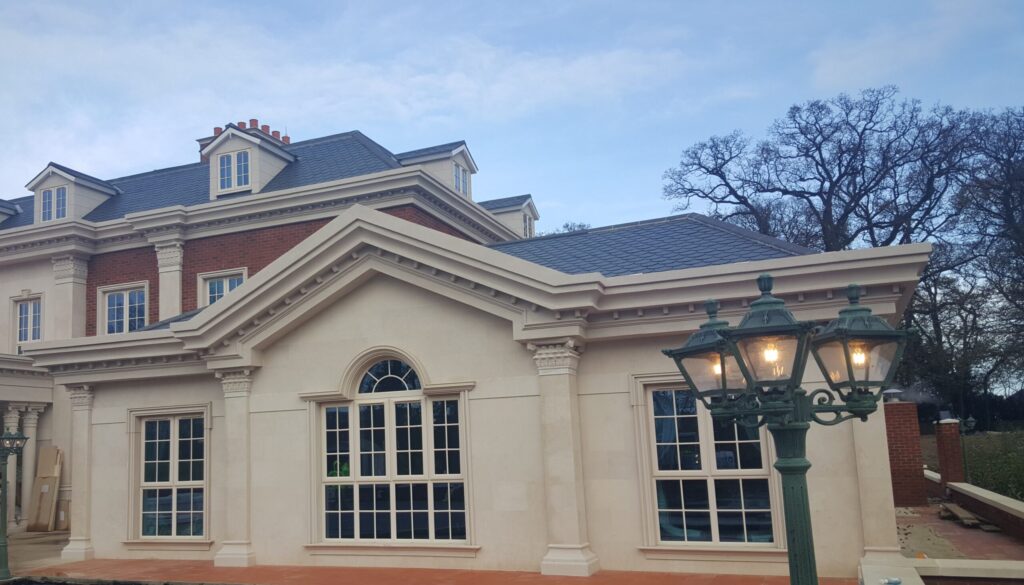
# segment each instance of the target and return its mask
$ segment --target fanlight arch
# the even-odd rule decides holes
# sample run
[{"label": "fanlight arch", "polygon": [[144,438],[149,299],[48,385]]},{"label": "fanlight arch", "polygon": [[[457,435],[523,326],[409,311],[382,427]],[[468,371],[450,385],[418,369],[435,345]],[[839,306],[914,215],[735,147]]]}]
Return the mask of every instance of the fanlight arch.
[{"label": "fanlight arch", "polygon": [[377,361],[367,368],[360,381],[358,387],[358,394],[367,394],[402,391],[419,390],[423,388],[418,374],[414,368],[403,360],[391,358],[385,358]]}]

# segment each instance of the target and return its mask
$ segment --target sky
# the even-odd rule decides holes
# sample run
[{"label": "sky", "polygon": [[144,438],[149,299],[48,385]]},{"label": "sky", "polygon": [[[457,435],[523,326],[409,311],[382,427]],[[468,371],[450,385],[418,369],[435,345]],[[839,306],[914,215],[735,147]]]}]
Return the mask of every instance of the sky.
[{"label": "sky", "polygon": [[675,204],[662,198],[663,174],[690,144],[738,129],[757,137],[793,103],[895,83],[905,97],[962,107],[999,109],[1024,102],[1024,2],[1009,0],[929,1],[603,1],[266,2],[80,2],[0,2],[0,109],[7,139],[0,141],[0,200],[28,195],[24,186],[51,160],[105,179],[198,161],[197,139],[211,134],[213,126],[253,118],[287,132],[295,141],[358,129],[395,153],[464,138],[480,168],[473,185],[476,201],[531,192],[540,211],[542,232],[572,220],[598,226],[670,215]]}]

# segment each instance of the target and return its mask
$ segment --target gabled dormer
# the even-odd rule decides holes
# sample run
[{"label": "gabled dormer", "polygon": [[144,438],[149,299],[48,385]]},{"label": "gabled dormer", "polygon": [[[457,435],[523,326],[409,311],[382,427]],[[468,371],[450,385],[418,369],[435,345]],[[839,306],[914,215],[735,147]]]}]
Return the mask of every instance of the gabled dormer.
[{"label": "gabled dormer", "polygon": [[221,196],[246,192],[259,193],[283,168],[297,159],[285,149],[290,142],[290,138],[270,129],[267,125],[260,126],[257,119],[251,119],[248,124],[241,122],[215,128],[213,136],[199,140],[202,160],[210,164],[210,199],[215,200]]},{"label": "gabled dormer", "polygon": [[518,234],[523,238],[531,238],[535,236],[535,224],[539,217],[539,213],[530,194],[515,196],[479,202],[478,204],[490,212],[504,225]]},{"label": "gabled dormer", "polygon": [[9,218],[22,213],[22,207],[16,203],[0,200],[0,225]]},{"label": "gabled dormer", "polygon": [[472,201],[472,176],[479,170],[464,140],[451,143],[406,152],[395,155],[396,159],[404,166],[421,165],[425,171],[461,195]]},{"label": "gabled dormer", "polygon": [[107,182],[56,163],[50,162],[47,167],[25,186],[35,194],[33,223],[41,224],[82,218],[109,198],[120,192],[118,188]]}]

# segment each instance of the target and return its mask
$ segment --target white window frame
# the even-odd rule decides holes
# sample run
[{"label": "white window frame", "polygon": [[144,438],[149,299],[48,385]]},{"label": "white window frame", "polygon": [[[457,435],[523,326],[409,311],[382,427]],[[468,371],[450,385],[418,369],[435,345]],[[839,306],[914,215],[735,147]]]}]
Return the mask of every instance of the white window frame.
[{"label": "white window frame", "polygon": [[48,222],[67,218],[69,200],[69,192],[68,185],[58,185],[40,190],[39,195],[39,218],[40,222]]},{"label": "white window frame", "polygon": [[[212,422],[212,403],[164,407],[128,409],[129,471],[129,499],[128,504],[129,518],[125,542],[129,549],[159,550],[163,543],[174,543],[166,550],[182,550],[181,545],[191,547],[185,550],[207,550],[213,542],[211,538],[210,511],[212,500],[210,488],[210,479],[212,452],[211,438]],[[200,487],[204,489],[203,508],[203,535],[177,536],[158,535],[154,536],[142,536],[142,489],[163,485],[143,482],[145,469],[144,460],[145,420],[193,418],[203,417],[204,439],[204,479],[200,482],[177,482],[178,487],[187,488]],[[176,471],[173,464],[176,459],[178,442],[174,432],[176,426],[172,425],[172,473]]]},{"label": "white window frame", "polygon": [[[253,159],[251,149],[241,149],[241,150],[218,154],[216,158],[216,176],[215,183],[218,192],[223,193],[252,189]],[[244,175],[240,174],[239,156],[244,152],[246,156],[244,163],[246,171]],[[244,176],[245,180],[243,185],[239,180]],[[227,161],[227,166],[224,166],[224,161]],[[226,170],[227,176],[223,176]]]},{"label": "white window frame", "polygon": [[453,161],[453,176],[454,190],[458,193],[469,196],[470,192],[470,174],[469,170],[458,162]]},{"label": "white window frame", "polygon": [[[11,306],[12,340],[16,353],[20,354],[23,345],[34,343],[45,339],[45,328],[43,320],[45,316],[44,297],[43,293],[34,293],[25,289],[20,296],[11,297]],[[20,308],[23,304],[29,307],[28,320],[28,339],[20,340],[21,329],[20,316]],[[35,302],[39,304],[38,319],[39,328],[38,337],[32,339],[33,325],[33,317],[32,306]]]},{"label": "white window frame", "polygon": [[142,290],[145,304],[143,328],[149,324],[149,312],[150,308],[149,281],[137,281],[139,282],[124,283],[97,287],[97,320],[97,335],[120,335],[131,332],[128,328],[128,319],[127,296],[125,307],[125,323],[123,331],[108,333],[107,308],[107,301],[108,295],[118,293],[128,293],[135,290]]},{"label": "white window frame", "polygon": [[[199,273],[197,276],[197,306],[204,307],[210,305],[209,299],[208,282],[220,279],[225,281],[225,287],[229,278],[236,276],[240,276],[243,282],[238,285],[239,287],[248,280],[248,267],[237,268]],[[228,294],[229,290],[225,290],[224,295]]]},{"label": "white window frame", "polygon": [[[760,470],[740,469],[717,469],[712,421],[710,414],[697,399],[697,417],[702,465],[701,470],[682,470],[662,471],[657,468],[652,392],[659,390],[682,390],[687,388],[685,381],[676,373],[632,375],[631,401],[634,414],[641,499],[640,503],[643,528],[643,541],[639,549],[651,558],[666,558],[683,559],[687,552],[725,551],[772,555],[772,562],[785,562],[785,531],[781,497],[781,482],[778,474],[770,465],[775,459],[774,448],[764,428],[759,429],[762,466]],[[772,522],[772,543],[724,542],[720,541],[714,488],[716,479],[756,479],[767,478]],[[704,479],[708,485],[709,512],[711,519],[712,541],[679,541],[661,540],[659,528],[657,494],[657,479]]]},{"label": "white window frame", "polygon": [[[461,394],[426,395],[420,390],[358,395],[354,400],[337,402],[324,402],[319,405],[317,430],[319,437],[317,521],[319,543],[352,544],[369,543],[395,546],[416,545],[465,545],[471,542],[470,497],[468,486],[466,436],[466,406]],[[325,487],[329,485],[353,485],[353,499],[358,500],[359,485],[389,485],[391,494],[389,514],[390,522],[390,538],[365,539],[360,537],[360,515],[358,510],[354,512],[354,538],[327,538],[325,521],[326,509]],[[424,466],[422,474],[398,475],[395,405],[401,403],[420,403],[422,416],[421,425]],[[460,473],[436,473],[434,460],[433,415],[433,403],[456,400],[459,411],[459,455]],[[359,406],[383,404],[385,420],[385,464],[387,473],[382,476],[362,476],[358,437],[359,429]],[[397,532],[396,485],[409,483],[428,484],[428,539],[398,539]],[[465,539],[436,539],[434,533],[435,511],[433,485],[443,483],[462,483],[463,489],[466,535]],[[350,475],[346,477],[329,476],[325,441],[327,408],[347,406],[349,419],[350,463]]]},{"label": "white window frame", "polygon": [[[473,514],[473,487],[467,468],[472,460],[471,445],[468,440],[472,433],[468,394],[476,385],[471,381],[445,382],[429,381],[423,369],[415,360],[403,356],[403,352],[391,346],[380,346],[365,350],[350,363],[344,381],[334,390],[300,393],[299,397],[307,403],[310,453],[313,461],[320,460],[310,466],[308,542],[304,547],[313,554],[339,555],[366,554],[400,557],[425,555],[449,558],[471,558],[477,556],[480,546],[474,543]],[[326,427],[326,407],[348,406],[351,416],[357,416],[359,403],[381,399],[459,400],[460,475],[441,476],[423,481],[400,476],[394,483],[426,483],[459,482],[463,484],[466,525],[466,540],[436,540],[392,539],[388,540],[326,539],[326,525],[325,486],[337,478],[327,476]],[[415,370],[420,379],[422,389],[414,391],[358,395],[358,387],[367,369],[382,359],[402,360]],[[424,426],[424,453],[429,463],[433,457],[432,419],[430,424]],[[364,482],[352,474],[352,483],[386,483],[387,478],[369,478]],[[358,451],[354,445],[349,454],[358,458]],[[394,470],[394,458],[390,458],[388,470]],[[350,424],[350,432],[358,432],[358,427]],[[391,445],[396,439],[392,436],[386,444]],[[429,536],[433,539],[433,525]],[[432,508],[428,513],[439,511]]]}]

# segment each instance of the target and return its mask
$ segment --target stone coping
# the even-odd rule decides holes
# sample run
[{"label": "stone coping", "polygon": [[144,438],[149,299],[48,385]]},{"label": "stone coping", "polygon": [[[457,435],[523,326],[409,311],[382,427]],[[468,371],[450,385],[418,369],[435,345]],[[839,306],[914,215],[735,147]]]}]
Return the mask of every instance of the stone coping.
[{"label": "stone coping", "polygon": [[[954,482],[946,484],[949,489],[957,492],[1002,511],[1010,515],[1024,520],[1024,502],[966,483]],[[1017,575],[1024,574],[1024,568],[1022,572]]]},{"label": "stone coping", "polygon": [[925,479],[931,481],[935,483],[941,483],[941,475],[936,472],[931,470],[925,469],[923,472]]}]

